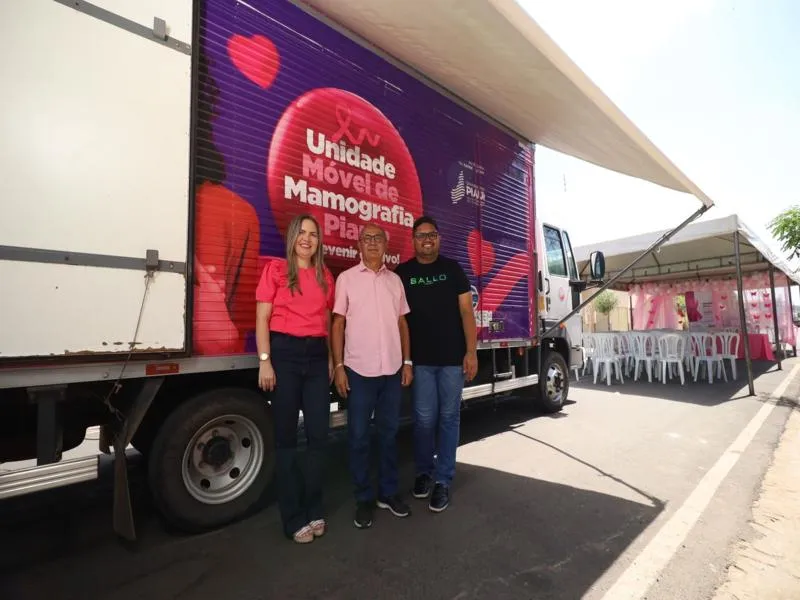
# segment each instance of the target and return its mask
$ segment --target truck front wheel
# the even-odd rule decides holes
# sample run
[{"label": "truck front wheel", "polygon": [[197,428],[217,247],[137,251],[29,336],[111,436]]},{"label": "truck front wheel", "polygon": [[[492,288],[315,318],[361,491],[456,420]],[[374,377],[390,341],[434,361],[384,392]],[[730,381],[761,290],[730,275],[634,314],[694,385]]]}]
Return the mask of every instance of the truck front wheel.
[{"label": "truck front wheel", "polygon": [[148,475],[151,492],[157,509],[169,524],[183,531],[194,533],[220,527],[246,515],[260,499],[271,479],[274,471],[273,431],[271,414],[265,398],[255,392],[236,388],[215,390],[201,394],[185,402],[172,412],[159,429],[149,453]]},{"label": "truck front wheel", "polygon": [[542,363],[542,370],[540,376],[537,398],[539,406],[546,412],[551,413],[559,412],[562,408],[568,394],[569,386],[569,373],[566,361],[560,353],[552,351],[545,351]]}]

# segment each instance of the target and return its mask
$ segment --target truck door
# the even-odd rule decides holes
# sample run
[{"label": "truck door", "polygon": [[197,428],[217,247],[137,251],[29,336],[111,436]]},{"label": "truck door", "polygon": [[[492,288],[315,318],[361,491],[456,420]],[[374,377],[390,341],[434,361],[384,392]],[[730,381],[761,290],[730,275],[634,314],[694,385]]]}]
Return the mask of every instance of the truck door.
[{"label": "truck door", "polygon": [[[546,313],[545,317],[548,322],[559,321],[580,303],[579,292],[575,291],[570,282],[578,280],[578,275],[568,235],[557,228],[547,225],[543,225],[543,233],[546,256],[546,265],[548,273],[544,285],[544,291],[546,298]],[[565,322],[570,348],[570,364],[582,364],[582,358],[579,348],[582,337],[582,324],[581,317],[578,313]]]},{"label": "truck door", "polygon": [[561,231],[553,226],[543,225],[543,233],[545,245],[547,270],[548,272],[544,284],[544,291],[546,298],[546,319],[550,321],[559,320],[570,312],[572,300],[569,283],[570,279]]},{"label": "truck door", "polygon": [[[580,287],[574,284],[580,283],[577,267],[573,254],[571,242],[567,231],[562,230],[562,238],[569,275],[570,282],[569,296],[570,300],[568,311],[570,311],[581,304]],[[582,340],[582,318],[580,314],[575,314],[566,321],[566,325],[570,341],[573,346],[581,344]]]}]

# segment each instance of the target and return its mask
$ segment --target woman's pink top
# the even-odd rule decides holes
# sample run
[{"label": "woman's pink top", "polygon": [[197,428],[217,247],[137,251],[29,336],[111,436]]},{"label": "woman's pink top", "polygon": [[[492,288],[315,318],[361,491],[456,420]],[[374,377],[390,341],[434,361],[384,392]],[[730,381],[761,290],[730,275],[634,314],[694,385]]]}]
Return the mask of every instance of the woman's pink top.
[{"label": "woman's pink top", "polygon": [[327,291],[323,290],[316,278],[316,271],[314,267],[298,269],[298,279],[299,289],[292,293],[288,287],[288,273],[286,260],[275,259],[264,268],[256,293],[256,301],[266,303],[271,303],[273,307],[269,326],[270,330],[300,337],[324,337],[328,335],[327,311],[333,308],[335,293],[335,285],[333,277],[327,268],[324,269]]}]

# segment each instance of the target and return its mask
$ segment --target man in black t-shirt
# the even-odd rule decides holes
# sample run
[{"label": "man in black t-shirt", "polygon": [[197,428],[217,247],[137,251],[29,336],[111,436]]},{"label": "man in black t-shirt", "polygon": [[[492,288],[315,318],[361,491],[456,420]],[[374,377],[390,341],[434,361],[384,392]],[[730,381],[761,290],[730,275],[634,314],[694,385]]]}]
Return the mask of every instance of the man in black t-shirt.
[{"label": "man in black t-shirt", "polygon": [[[436,221],[424,215],[413,224],[415,257],[397,267],[395,272],[402,278],[411,312],[407,316],[411,340],[411,355],[414,366],[412,389],[414,408],[414,448],[416,468],[416,478],[413,493],[416,498],[430,498],[429,509],[440,513],[449,506],[450,488],[455,472],[456,451],[459,440],[461,397],[465,380],[472,380],[477,373],[476,330],[470,285],[466,275],[458,263],[439,254],[440,241]],[[434,452],[438,458],[434,467]]]}]

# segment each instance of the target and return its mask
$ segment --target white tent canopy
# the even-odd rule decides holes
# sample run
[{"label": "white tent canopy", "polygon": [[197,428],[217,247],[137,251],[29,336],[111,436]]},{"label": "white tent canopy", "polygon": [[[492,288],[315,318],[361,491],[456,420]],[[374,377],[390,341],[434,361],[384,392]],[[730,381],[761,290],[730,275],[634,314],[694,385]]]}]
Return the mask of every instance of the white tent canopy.
[{"label": "white tent canopy", "polygon": [[[623,288],[632,283],[675,280],[696,277],[720,277],[736,274],[734,235],[738,230],[740,236],[740,253],[743,273],[766,271],[770,264],[795,282],[800,284],[800,275],[793,270],[788,262],[773,252],[736,214],[721,218],[693,223],[684,228],[656,251],[643,259],[632,269],[621,277],[614,287]],[[605,254],[607,279],[620,272],[638,256],[658,240],[666,231],[659,231],[575,248],[574,253],[580,271],[585,269],[591,252],[597,250]]]},{"label": "white tent canopy", "polygon": [[300,0],[307,5],[443,87],[525,139],[605,168],[693,195],[707,208],[714,203],[668,159],[589,79],[545,33],[515,0]]}]

